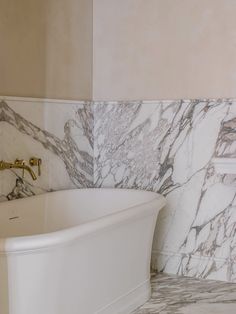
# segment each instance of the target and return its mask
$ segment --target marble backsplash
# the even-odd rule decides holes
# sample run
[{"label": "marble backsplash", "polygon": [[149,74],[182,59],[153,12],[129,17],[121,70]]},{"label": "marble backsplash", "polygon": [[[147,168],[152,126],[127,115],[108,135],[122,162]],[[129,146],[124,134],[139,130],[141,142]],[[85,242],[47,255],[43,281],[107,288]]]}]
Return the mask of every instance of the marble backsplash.
[{"label": "marble backsplash", "polygon": [[236,180],[234,176],[216,174],[211,160],[217,156],[236,157],[236,100],[223,99],[217,100],[201,100],[134,102],[73,102],[53,101],[12,98],[1,98],[0,103],[0,159],[12,161],[17,157],[28,160],[33,155],[43,158],[42,176],[34,183],[28,175],[21,181],[21,171],[0,171],[0,200],[7,200],[55,190],[80,187],[103,187],[132,188],[158,191],[167,197],[168,205],[159,215],[154,241],[152,265],[154,269],[170,273],[236,282]]},{"label": "marble backsplash", "polygon": [[4,201],[56,190],[80,187],[92,187],[93,185],[93,117],[92,108],[90,103],[76,102],[46,101],[42,100],[11,98],[2,98],[0,101],[0,160],[10,161],[13,162],[16,158],[23,159],[27,161],[30,157],[35,156],[42,158],[42,174],[37,181],[33,181],[26,171],[24,180],[21,179],[22,172],[20,170],[0,171],[0,200]]}]

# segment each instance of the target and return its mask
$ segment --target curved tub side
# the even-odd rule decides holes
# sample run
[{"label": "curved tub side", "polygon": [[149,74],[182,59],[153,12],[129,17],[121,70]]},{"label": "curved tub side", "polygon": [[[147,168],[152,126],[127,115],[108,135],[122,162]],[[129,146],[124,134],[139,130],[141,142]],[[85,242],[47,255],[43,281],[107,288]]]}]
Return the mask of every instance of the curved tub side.
[{"label": "curved tub side", "polygon": [[37,243],[38,249],[30,250],[35,239],[33,236],[30,246],[25,245],[24,240],[12,246],[8,243],[12,251],[8,251],[8,281],[11,302],[10,314],[66,314],[70,308],[70,314],[89,314],[93,313],[102,314],[128,313],[146,301],[150,295],[150,262],[152,239],[158,213],[165,203],[160,198],[127,210],[65,231],[61,231],[48,240],[47,245],[42,245],[45,239],[41,238]]},{"label": "curved tub side", "polygon": [[65,245],[69,242],[74,241],[79,238],[93,233],[105,228],[110,228],[110,226],[117,224],[121,224],[125,221],[134,219],[152,214],[153,211],[158,213],[166,204],[165,198],[158,194],[158,197],[149,202],[132,207],[110,215],[105,216],[95,220],[77,226],[54,232],[50,233],[31,236],[0,239],[0,254],[4,254],[25,253],[37,250],[49,249],[50,247],[61,246]]}]

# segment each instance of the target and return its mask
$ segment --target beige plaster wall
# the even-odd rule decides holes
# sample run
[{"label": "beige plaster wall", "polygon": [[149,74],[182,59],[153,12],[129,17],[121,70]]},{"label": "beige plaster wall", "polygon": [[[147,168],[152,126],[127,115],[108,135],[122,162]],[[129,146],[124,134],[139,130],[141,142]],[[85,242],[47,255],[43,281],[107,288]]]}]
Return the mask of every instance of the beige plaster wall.
[{"label": "beige plaster wall", "polygon": [[236,97],[236,0],[94,0],[94,36],[93,95],[95,99],[164,99],[210,97]]},{"label": "beige plaster wall", "polygon": [[0,95],[6,95],[74,99],[91,99],[92,95],[92,0],[0,0]]}]

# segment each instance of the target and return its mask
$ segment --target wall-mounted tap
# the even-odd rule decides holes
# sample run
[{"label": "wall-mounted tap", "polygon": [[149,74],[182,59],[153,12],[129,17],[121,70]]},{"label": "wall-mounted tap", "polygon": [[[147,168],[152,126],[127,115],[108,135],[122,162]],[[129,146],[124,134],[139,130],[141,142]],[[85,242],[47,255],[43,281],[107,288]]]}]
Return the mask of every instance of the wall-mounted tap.
[{"label": "wall-mounted tap", "polygon": [[41,174],[41,169],[42,159],[40,158],[35,157],[31,157],[29,161],[29,164],[32,166],[37,166],[38,168],[38,176],[42,175]]},{"label": "wall-mounted tap", "polygon": [[27,163],[23,160],[16,159],[14,163],[8,162],[6,162],[2,160],[0,162],[0,172],[1,170],[10,169],[22,169],[23,171],[23,176],[24,174],[24,170],[28,171],[31,176],[33,180],[36,180],[37,178],[34,172],[31,168],[31,167],[25,164]]}]

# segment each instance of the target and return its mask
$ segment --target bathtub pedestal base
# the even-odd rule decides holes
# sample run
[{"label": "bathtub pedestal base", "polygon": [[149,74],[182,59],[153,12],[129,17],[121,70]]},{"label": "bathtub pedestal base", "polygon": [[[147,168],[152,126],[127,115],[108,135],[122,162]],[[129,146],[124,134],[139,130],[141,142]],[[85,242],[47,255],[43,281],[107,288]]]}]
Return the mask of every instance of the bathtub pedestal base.
[{"label": "bathtub pedestal base", "polygon": [[105,307],[99,310],[96,314],[125,314],[130,313],[149,300],[151,293],[150,281],[148,280],[142,284],[138,286],[134,289],[126,294],[118,298],[111,303]]}]

